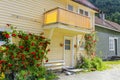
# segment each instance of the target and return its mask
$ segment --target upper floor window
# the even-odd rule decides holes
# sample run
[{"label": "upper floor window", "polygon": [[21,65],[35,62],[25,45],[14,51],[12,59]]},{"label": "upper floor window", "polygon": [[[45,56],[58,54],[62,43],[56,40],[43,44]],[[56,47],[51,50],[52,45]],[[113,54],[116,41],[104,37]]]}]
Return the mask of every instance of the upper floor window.
[{"label": "upper floor window", "polygon": [[81,9],[79,9],[78,13],[83,15],[84,13],[85,12]]},{"label": "upper floor window", "polygon": [[83,9],[78,9],[78,14],[84,15],[85,16],[89,16],[89,12],[87,11],[81,10]]},{"label": "upper floor window", "polygon": [[72,5],[68,5],[68,10],[73,11],[73,6]]},{"label": "upper floor window", "polygon": [[89,14],[86,10],[85,12],[85,16],[89,16]]}]

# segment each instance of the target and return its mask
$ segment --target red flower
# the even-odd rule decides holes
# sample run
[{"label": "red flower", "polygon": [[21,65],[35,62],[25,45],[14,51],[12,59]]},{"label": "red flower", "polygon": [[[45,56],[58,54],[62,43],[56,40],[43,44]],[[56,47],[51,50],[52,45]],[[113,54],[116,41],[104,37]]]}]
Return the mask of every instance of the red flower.
[{"label": "red flower", "polygon": [[7,24],[5,25],[10,26],[12,24]]},{"label": "red flower", "polygon": [[4,60],[0,60],[0,64],[5,63],[7,62]]},{"label": "red flower", "polygon": [[18,35],[19,38],[22,38],[22,35]]},{"label": "red flower", "polygon": [[44,54],[44,52],[41,52],[41,54]]},{"label": "red flower", "polygon": [[19,46],[20,49],[24,49],[24,46]]},{"label": "red flower", "polygon": [[10,47],[6,46],[6,50],[10,49],[8,48]]},{"label": "red flower", "polygon": [[41,46],[43,46],[43,43],[41,42],[38,44]]},{"label": "red flower", "polygon": [[20,55],[23,57],[25,57],[25,55],[23,54]]},{"label": "red flower", "polygon": [[47,52],[50,52],[50,49],[48,49]]},{"label": "red flower", "polygon": [[44,36],[40,36],[40,38],[45,39],[45,37]]},{"label": "red flower", "polygon": [[11,65],[13,64],[8,64],[9,67],[13,66]]},{"label": "red flower", "polygon": [[5,34],[5,36],[6,38],[10,38],[9,34]]},{"label": "red flower", "polygon": [[16,34],[13,33],[12,36],[15,37],[16,37]]},{"label": "red flower", "polygon": [[14,59],[14,56],[12,54],[11,58]]},{"label": "red flower", "polygon": [[48,62],[48,60],[45,61]]},{"label": "red flower", "polygon": [[35,52],[31,52],[32,56],[33,55],[37,54]]},{"label": "red flower", "polygon": [[24,62],[21,63],[24,64]]},{"label": "red flower", "polygon": [[39,65],[41,64],[36,64],[37,67],[41,66]]},{"label": "red flower", "polygon": [[27,51],[29,51],[29,48],[24,49]]},{"label": "red flower", "polygon": [[34,56],[34,59],[36,59],[36,56]]},{"label": "red flower", "polygon": [[26,36],[25,39],[28,40],[28,36]]},{"label": "red flower", "polygon": [[96,41],[97,40],[92,41],[95,43]]},{"label": "red flower", "polygon": [[32,46],[36,45],[32,42],[31,46]]}]

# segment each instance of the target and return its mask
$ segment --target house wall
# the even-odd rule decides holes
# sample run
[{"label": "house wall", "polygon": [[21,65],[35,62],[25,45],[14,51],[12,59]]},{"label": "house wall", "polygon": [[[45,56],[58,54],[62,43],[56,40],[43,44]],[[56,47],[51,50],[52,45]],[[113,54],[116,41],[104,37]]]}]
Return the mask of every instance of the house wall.
[{"label": "house wall", "polygon": [[[22,30],[26,32],[30,32],[32,33],[39,34],[39,33],[44,31],[43,28],[43,14],[47,11],[52,9],[56,7],[60,7],[66,9],[67,9],[67,5],[70,4],[74,6],[74,12],[78,13],[77,12],[78,8],[80,8],[84,10],[86,10],[90,12],[91,24],[94,29],[94,17],[95,11],[89,8],[74,2],[70,0],[22,0],[18,1],[14,0],[3,0],[1,1],[0,2],[0,27],[6,26],[4,25],[6,24],[10,24],[14,25],[18,29]],[[49,59],[52,60],[59,60],[63,59],[64,52],[64,48],[59,46],[59,44],[64,42],[64,36],[72,36],[74,38],[74,42],[77,43],[76,41],[76,37],[78,33],[74,31],[73,32],[65,29],[63,30],[62,31],[64,32],[61,32],[61,28],[59,31],[58,29],[54,31],[52,36],[51,39],[51,45],[49,46],[51,50],[51,51],[48,55]],[[46,36],[49,37],[49,32],[51,31],[47,30],[49,31],[45,31]],[[13,39],[13,42],[17,42],[18,40]],[[76,52],[76,48],[74,51]]]},{"label": "house wall", "polygon": [[[64,56],[65,58],[64,45],[64,37],[69,37],[73,38],[73,46],[75,45],[79,46],[78,45],[77,41],[80,40],[81,40],[81,39],[84,34],[84,33],[77,32],[64,29],[56,28],[54,28],[53,31],[52,35],[50,39],[51,39],[51,45],[49,46],[51,50],[51,51],[48,55],[50,61],[64,60],[65,59]],[[73,48],[72,47],[71,54],[73,49],[74,54],[74,67],[76,65],[77,61],[80,57],[80,56],[85,54],[85,50],[81,50],[79,49],[78,51],[77,47],[73,47]],[[48,36],[49,37],[51,33],[51,30],[53,29],[45,29],[45,36]],[[62,42],[63,46],[60,46],[60,45]]]},{"label": "house wall", "polygon": [[102,28],[98,26],[94,27],[96,28],[98,40],[97,45],[96,49],[97,48],[96,50],[97,54],[97,56],[102,57],[104,59],[106,59],[108,57],[115,56],[115,52],[114,51],[110,51],[109,48],[109,37],[117,37],[118,38],[117,51],[118,49],[117,53],[118,51],[118,56],[120,56],[120,33],[118,32],[103,28]]},{"label": "house wall", "polygon": [[34,0],[36,1],[30,0],[25,0],[17,1],[3,0],[1,1],[0,2],[0,27],[3,26],[5,26],[5,24],[12,24],[20,29],[25,31],[28,32],[36,33],[37,34],[41,32],[42,31],[43,17],[43,13],[49,10],[59,6],[60,7],[65,8],[65,3],[61,1],[63,0]]}]

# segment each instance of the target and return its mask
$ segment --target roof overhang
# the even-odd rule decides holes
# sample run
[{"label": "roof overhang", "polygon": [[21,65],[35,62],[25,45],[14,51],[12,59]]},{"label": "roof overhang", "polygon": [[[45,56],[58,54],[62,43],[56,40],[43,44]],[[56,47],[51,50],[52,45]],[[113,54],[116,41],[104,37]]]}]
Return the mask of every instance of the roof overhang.
[{"label": "roof overhang", "polygon": [[[100,10],[91,3],[89,1],[85,0],[71,0],[82,5],[90,8],[97,12],[100,12]],[[86,2],[85,3],[85,1],[86,1]]]},{"label": "roof overhang", "polygon": [[94,27],[98,26],[102,28],[103,28],[115,31],[120,32],[119,30],[112,29],[102,25],[98,24],[95,23],[96,26]]}]

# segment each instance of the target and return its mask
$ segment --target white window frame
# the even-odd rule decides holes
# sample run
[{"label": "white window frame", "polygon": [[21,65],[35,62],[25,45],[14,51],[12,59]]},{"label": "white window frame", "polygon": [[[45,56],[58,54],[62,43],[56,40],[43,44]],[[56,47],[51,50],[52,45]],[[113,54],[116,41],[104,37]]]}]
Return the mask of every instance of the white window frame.
[{"label": "white window frame", "polygon": [[[78,14],[85,16],[86,16],[85,13],[86,12],[88,12],[88,16],[86,17],[90,17],[90,12],[82,9],[80,8],[78,8]],[[80,10],[83,10],[83,14],[80,13]]]},{"label": "white window frame", "polygon": [[114,39],[113,37],[109,37],[109,51],[114,51],[115,50],[115,46]]},{"label": "white window frame", "polygon": [[[85,48],[80,46],[81,40],[78,40],[78,44],[79,50],[85,50]],[[84,42],[84,46],[85,44],[85,40],[83,38],[82,43]]]},{"label": "white window frame", "polygon": [[[9,29],[6,29],[6,27],[1,27],[0,30],[2,32],[6,31],[11,32],[13,30]],[[0,41],[0,46],[6,43],[5,42],[5,41]],[[9,39],[11,44],[12,42],[12,36],[10,34],[10,38]]]}]

